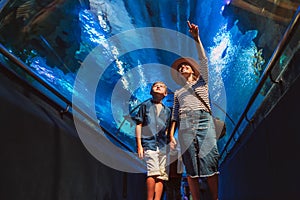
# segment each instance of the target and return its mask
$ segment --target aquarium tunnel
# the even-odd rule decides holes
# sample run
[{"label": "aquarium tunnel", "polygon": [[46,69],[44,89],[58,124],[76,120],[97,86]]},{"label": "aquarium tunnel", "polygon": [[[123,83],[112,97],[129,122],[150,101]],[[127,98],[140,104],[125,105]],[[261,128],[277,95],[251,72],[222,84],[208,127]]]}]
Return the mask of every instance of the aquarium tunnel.
[{"label": "aquarium tunnel", "polygon": [[[162,103],[172,109],[175,90],[181,88],[171,77],[171,65],[177,58],[186,56],[197,58],[196,47],[187,27],[187,20],[199,26],[199,33],[209,61],[209,91],[212,110],[215,116],[224,120],[227,128],[225,136],[218,140],[219,160],[219,200],[232,200],[296,199],[298,195],[300,159],[296,149],[300,144],[299,107],[300,73],[300,6],[300,0],[163,0],[159,1],[139,0],[0,0],[0,105],[1,135],[0,156],[1,162],[0,199],[47,200],[140,200],[146,198],[145,163],[136,156],[135,122],[131,119],[136,113],[141,103],[150,98],[151,85],[157,81],[162,81],[168,85],[168,94]],[[201,199],[210,199],[206,181],[201,181]],[[186,185],[182,178],[182,198],[190,198],[184,189]]]}]

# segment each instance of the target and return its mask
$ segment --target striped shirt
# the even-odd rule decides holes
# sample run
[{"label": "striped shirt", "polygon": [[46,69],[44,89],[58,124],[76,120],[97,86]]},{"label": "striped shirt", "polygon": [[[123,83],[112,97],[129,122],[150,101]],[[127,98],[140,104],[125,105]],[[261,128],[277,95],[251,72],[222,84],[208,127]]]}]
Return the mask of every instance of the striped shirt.
[{"label": "striped shirt", "polygon": [[210,106],[208,88],[208,58],[204,58],[200,60],[200,67],[199,71],[201,72],[200,76],[198,80],[192,83],[188,83],[183,87],[180,89],[175,91],[174,96],[174,100],[172,118],[171,120],[175,121],[179,121],[179,116],[181,112],[192,110],[204,110],[208,112],[210,112],[209,111],[205,105],[198,99],[196,95],[187,88],[192,88],[192,91],[195,91],[206,103],[209,107],[211,110]]}]

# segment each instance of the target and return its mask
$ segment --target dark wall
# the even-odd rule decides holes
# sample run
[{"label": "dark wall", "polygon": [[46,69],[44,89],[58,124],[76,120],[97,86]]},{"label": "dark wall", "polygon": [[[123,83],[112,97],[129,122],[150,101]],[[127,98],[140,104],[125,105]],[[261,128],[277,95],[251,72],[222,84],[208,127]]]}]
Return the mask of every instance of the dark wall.
[{"label": "dark wall", "polygon": [[72,121],[73,120],[65,116],[62,120],[59,114],[59,110],[55,109],[39,99],[31,91],[16,84],[5,76],[0,72],[0,111],[1,133],[0,158],[1,162],[0,169],[0,199],[11,200],[61,200],[95,200],[144,199],[145,195],[145,178],[143,174],[127,174],[110,168],[97,161],[85,148],[78,137]]},{"label": "dark wall", "polygon": [[[300,81],[299,77],[289,90],[272,111],[268,117],[262,121],[252,134],[250,138],[244,143],[240,144],[238,150],[233,148],[232,155],[221,165],[220,186],[220,190],[221,200],[255,200],[299,199],[299,186],[300,174],[299,176],[300,162],[299,150],[300,144],[300,124],[299,119],[300,108],[299,104],[300,100]],[[297,64],[289,67],[295,67],[299,69],[299,58]]]}]

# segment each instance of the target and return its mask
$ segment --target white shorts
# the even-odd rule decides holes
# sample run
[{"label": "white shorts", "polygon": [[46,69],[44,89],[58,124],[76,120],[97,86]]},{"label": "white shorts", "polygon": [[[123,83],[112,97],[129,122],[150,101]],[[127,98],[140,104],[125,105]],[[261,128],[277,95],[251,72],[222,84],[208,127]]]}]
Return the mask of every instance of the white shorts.
[{"label": "white shorts", "polygon": [[164,180],[168,180],[168,176],[166,170],[166,154],[157,149],[156,151],[150,150],[146,150],[144,155],[147,166],[147,176],[157,176],[158,179]]}]

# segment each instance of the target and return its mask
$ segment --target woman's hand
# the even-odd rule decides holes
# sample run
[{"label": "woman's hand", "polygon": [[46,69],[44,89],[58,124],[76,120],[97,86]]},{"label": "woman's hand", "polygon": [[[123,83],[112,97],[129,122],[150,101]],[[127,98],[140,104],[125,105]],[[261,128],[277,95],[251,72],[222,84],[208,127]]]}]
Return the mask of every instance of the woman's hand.
[{"label": "woman's hand", "polygon": [[192,23],[192,25],[188,20],[187,22],[189,29],[189,31],[193,38],[197,39],[199,35],[199,30],[198,26]]},{"label": "woman's hand", "polygon": [[170,147],[173,151],[176,147],[177,143],[175,138],[173,137],[171,137],[170,140]]}]

